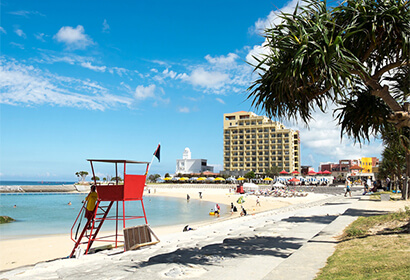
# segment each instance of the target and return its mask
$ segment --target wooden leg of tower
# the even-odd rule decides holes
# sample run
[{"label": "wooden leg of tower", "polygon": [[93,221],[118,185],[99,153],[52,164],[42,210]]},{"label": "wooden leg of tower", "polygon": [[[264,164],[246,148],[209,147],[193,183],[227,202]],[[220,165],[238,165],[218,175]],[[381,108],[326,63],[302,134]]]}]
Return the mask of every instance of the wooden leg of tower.
[{"label": "wooden leg of tower", "polygon": [[148,224],[145,210],[142,198],[141,201],[141,203],[143,211],[145,222],[145,224]]}]

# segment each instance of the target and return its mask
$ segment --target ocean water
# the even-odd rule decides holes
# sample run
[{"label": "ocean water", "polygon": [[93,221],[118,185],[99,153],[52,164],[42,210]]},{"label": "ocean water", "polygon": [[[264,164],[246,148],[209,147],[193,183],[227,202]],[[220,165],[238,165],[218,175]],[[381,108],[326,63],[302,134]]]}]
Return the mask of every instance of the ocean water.
[{"label": "ocean water", "polygon": [[66,181],[68,182],[58,181],[10,181],[0,180],[0,186],[29,186],[48,185],[72,185],[76,182],[70,181],[72,182]]},{"label": "ocean water", "polygon": [[[69,234],[76,218],[79,214],[84,199],[87,194],[47,193],[16,194],[0,194],[0,215],[9,216],[17,221],[5,224],[0,224],[0,240],[6,239],[21,238],[31,236],[38,236],[50,234]],[[214,203],[200,200],[191,200],[188,202],[184,199],[167,197],[153,196],[144,198],[144,204],[148,222],[152,226],[163,226],[181,224],[189,224],[195,222],[215,219],[215,217],[209,215],[210,209],[214,207]],[[143,214],[140,201],[130,201],[125,203],[126,216],[138,216]],[[126,220],[126,227],[138,225],[145,223],[144,219]],[[102,230],[115,230],[115,221],[108,220],[103,225]],[[115,216],[116,206],[115,202],[108,216]],[[221,208],[221,213],[229,213],[228,205]],[[120,215],[122,215],[122,201],[118,205]],[[81,215],[83,226],[85,222],[84,212]],[[119,225],[122,229],[122,220]],[[69,201],[73,204],[68,205]]]}]

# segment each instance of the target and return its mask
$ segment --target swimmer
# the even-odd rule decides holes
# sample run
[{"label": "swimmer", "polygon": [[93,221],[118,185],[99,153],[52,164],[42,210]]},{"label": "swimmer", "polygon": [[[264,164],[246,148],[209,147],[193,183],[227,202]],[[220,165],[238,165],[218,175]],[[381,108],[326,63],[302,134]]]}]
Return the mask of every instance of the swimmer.
[{"label": "swimmer", "polygon": [[69,200],[68,205],[72,205],[71,200],[70,202]]}]

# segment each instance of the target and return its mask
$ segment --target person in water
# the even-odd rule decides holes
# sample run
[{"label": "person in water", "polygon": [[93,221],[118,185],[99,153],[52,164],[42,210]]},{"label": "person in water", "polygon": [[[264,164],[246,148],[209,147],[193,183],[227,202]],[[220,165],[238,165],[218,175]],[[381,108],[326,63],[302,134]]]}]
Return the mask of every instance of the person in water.
[{"label": "person in water", "polygon": [[214,212],[217,217],[221,216],[220,215],[220,208],[219,204],[216,204],[215,207]]}]

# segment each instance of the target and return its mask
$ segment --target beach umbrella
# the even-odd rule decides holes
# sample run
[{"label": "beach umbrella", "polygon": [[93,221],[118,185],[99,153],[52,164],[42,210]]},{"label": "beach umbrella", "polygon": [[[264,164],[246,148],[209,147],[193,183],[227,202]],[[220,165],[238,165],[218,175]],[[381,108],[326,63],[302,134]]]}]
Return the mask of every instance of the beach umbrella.
[{"label": "beach umbrella", "polygon": [[199,181],[203,181],[207,179],[206,177],[200,177],[196,180]]},{"label": "beach umbrella", "polygon": [[326,174],[327,175],[331,174],[331,172],[327,170],[326,170],[322,172],[322,174]]},{"label": "beach umbrella", "polygon": [[209,181],[213,181],[216,179],[213,177],[209,177],[205,179]]},{"label": "beach umbrella", "polygon": [[285,185],[278,181],[272,185],[275,187],[281,187],[285,186]]},{"label": "beach umbrella", "polygon": [[185,181],[190,179],[186,177],[182,177],[178,179],[180,180],[178,181]]},{"label": "beach umbrella", "polygon": [[288,181],[290,182],[300,182],[300,180],[296,178],[293,178]]},{"label": "beach umbrella", "polygon": [[287,171],[283,170],[278,174],[289,174]]},{"label": "beach umbrella", "polygon": [[299,172],[295,170],[292,172],[290,173],[292,174],[299,174]]},{"label": "beach umbrella", "polygon": [[173,179],[170,177],[166,177],[162,180],[167,181],[169,181]]},{"label": "beach umbrella", "polygon": [[238,198],[237,203],[240,204],[244,203],[245,202],[245,198],[244,200],[243,196],[242,196]]},{"label": "beach umbrella", "polygon": [[266,181],[273,181],[273,179],[269,177],[267,177],[262,180]]},{"label": "beach umbrella", "polygon": [[293,183],[295,186],[297,182],[300,182],[300,180],[296,178],[291,178],[293,179],[289,180],[289,182]]},{"label": "beach umbrella", "polygon": [[322,171],[320,171],[315,174],[317,175],[322,175],[323,174]]},{"label": "beach umbrella", "polygon": [[245,178],[244,177],[240,177],[236,180],[245,180]]},{"label": "beach umbrella", "polygon": [[316,175],[317,173],[313,171],[309,171],[308,174],[309,175]]},{"label": "beach umbrella", "polygon": [[215,177],[215,181],[225,181],[225,179],[221,177],[217,177],[216,179]]}]

